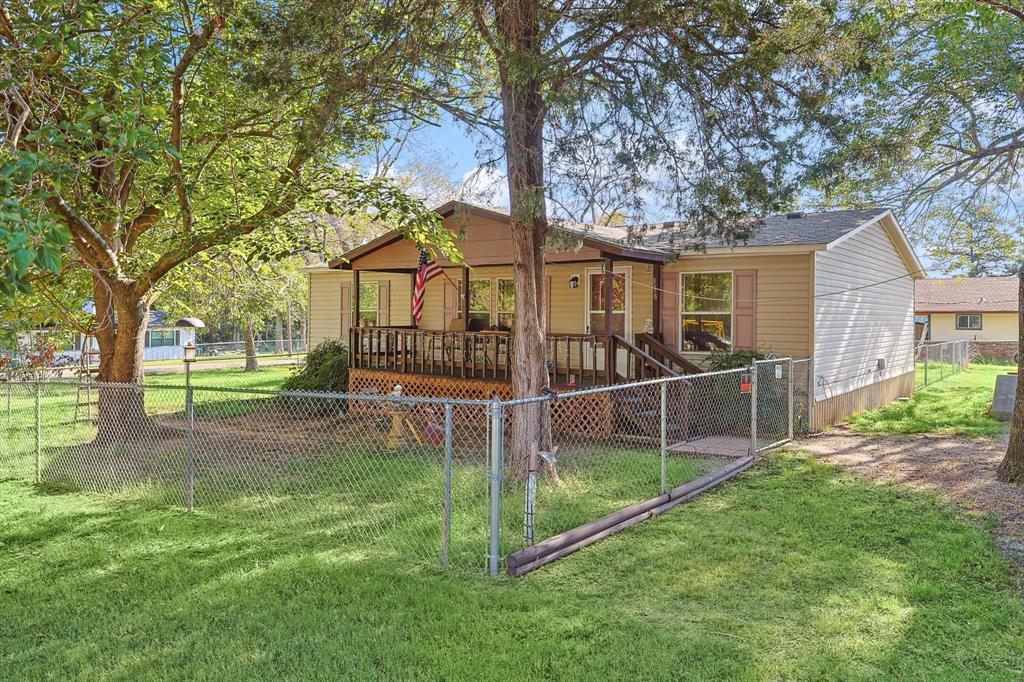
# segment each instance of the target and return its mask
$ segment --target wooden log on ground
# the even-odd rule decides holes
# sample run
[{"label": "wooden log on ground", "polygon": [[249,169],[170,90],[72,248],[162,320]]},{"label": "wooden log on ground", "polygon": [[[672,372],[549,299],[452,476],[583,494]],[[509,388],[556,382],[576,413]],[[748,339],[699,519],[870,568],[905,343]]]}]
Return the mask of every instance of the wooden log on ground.
[{"label": "wooden log on ground", "polygon": [[656,497],[631,506],[602,518],[581,526],[509,555],[505,559],[507,570],[514,578],[523,575],[607,537],[660,514],[713,488],[750,467],[754,458],[748,455],[727,464],[694,480]]}]

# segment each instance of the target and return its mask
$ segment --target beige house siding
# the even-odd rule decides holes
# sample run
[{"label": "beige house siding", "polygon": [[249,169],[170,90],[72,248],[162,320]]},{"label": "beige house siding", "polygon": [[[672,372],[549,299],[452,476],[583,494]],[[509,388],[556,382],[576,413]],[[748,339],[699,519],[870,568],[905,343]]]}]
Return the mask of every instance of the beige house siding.
[{"label": "beige house siding", "polygon": [[930,313],[930,341],[935,342],[961,340],[1014,341],[1018,339],[1018,325],[1017,312],[985,312],[979,313],[982,317],[982,330],[956,330],[955,325],[956,313]]},{"label": "beige house siding", "polygon": [[[895,227],[879,221],[858,229],[815,255],[815,314],[814,319],[815,399],[824,400],[914,371],[914,280],[907,265],[888,232]],[[885,369],[878,369],[880,359],[885,361]]]},{"label": "beige house siding", "polygon": [[[604,267],[601,261],[548,264],[545,270],[549,286],[549,333],[581,334],[585,332],[587,315],[586,278],[587,270],[600,270]],[[644,330],[647,321],[653,319],[652,302],[653,270],[650,265],[632,262],[622,262],[615,265],[615,269],[624,268],[630,281],[630,308],[631,322],[629,332],[631,336]],[[424,329],[444,330],[444,286],[459,286],[462,276],[462,268],[443,268],[447,276],[436,277],[428,283],[420,327]],[[492,322],[496,316],[497,279],[511,279],[513,275],[512,266],[477,266],[470,269],[470,281],[485,279],[491,281],[492,301]],[[570,286],[570,279],[574,274],[580,277],[579,286],[575,289]],[[362,277],[371,277],[371,272],[364,272]],[[593,330],[595,334],[604,330]]]},{"label": "beige house siding", "polygon": [[342,338],[341,321],[341,286],[343,281],[351,281],[351,274],[336,270],[309,271],[309,301],[307,326],[308,332],[308,343],[311,348],[325,340]]},{"label": "beige house siding", "polygon": [[[810,334],[809,307],[811,283],[810,263],[806,253],[798,254],[748,255],[735,254],[723,255],[700,255],[686,256],[663,267],[663,276],[676,278],[676,289],[680,272],[732,272],[738,270],[756,270],[756,346],[758,350],[771,351],[779,355],[799,358],[808,357]],[[703,354],[690,354],[698,361]],[[679,324],[678,317],[673,323]]]},{"label": "beige house siding", "polygon": [[[353,277],[350,271],[319,269],[309,270],[309,308],[307,325],[310,348],[327,339],[347,340],[349,330],[342,325],[342,286],[351,296]],[[361,276],[361,283],[389,281],[389,324],[393,326],[411,326],[411,303],[412,287],[411,274],[378,273],[364,272]],[[350,300],[346,308],[350,310],[352,304]]]}]

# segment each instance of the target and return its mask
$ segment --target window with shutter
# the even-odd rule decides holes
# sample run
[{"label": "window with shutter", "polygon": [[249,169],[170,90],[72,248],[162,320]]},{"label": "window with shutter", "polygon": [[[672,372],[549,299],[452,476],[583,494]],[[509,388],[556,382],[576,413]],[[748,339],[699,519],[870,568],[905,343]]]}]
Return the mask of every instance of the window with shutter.
[{"label": "window with shutter", "polygon": [[728,272],[681,273],[680,296],[680,333],[682,350],[699,352],[720,351],[730,351],[733,346],[733,275]]}]

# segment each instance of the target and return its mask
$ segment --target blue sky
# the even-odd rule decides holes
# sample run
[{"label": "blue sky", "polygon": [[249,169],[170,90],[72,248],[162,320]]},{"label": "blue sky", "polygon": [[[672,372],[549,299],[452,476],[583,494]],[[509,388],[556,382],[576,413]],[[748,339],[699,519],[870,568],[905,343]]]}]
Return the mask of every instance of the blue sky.
[{"label": "blue sky", "polygon": [[[413,140],[416,146],[434,156],[447,165],[453,182],[479,171],[479,164],[487,160],[493,149],[485,140],[480,140],[455,123],[450,117],[445,115],[440,125],[426,127],[414,133]],[[507,188],[504,183],[504,164],[503,160],[498,163],[495,171],[488,173],[481,182],[490,186],[493,191],[482,203],[501,208],[508,208]],[[934,277],[936,273],[935,264],[930,261],[920,244],[915,244],[918,255]],[[478,149],[483,150],[478,159]]]}]

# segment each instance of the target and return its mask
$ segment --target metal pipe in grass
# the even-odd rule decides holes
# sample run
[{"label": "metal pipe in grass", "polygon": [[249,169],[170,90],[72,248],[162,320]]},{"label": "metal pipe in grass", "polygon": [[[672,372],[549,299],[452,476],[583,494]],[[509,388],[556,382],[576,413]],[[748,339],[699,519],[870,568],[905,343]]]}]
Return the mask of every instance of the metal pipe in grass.
[{"label": "metal pipe in grass", "polygon": [[750,467],[754,460],[754,456],[748,455],[723,466],[703,476],[647,501],[636,504],[597,520],[583,525],[507,556],[505,562],[510,575],[517,577],[523,575],[607,537],[656,516],[713,488]]}]

